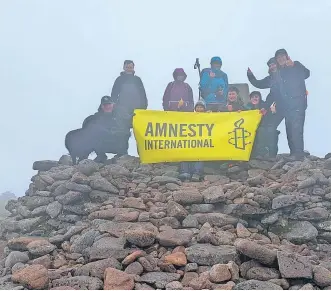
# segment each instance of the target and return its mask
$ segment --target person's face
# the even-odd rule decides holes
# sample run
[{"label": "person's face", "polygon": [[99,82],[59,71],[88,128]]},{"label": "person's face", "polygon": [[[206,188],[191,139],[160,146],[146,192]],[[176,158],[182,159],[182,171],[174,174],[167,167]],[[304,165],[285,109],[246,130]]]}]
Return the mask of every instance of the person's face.
[{"label": "person's face", "polygon": [[178,75],[176,78],[177,81],[179,81],[183,82],[185,80],[185,76],[183,75]]},{"label": "person's face", "polygon": [[211,68],[216,70],[220,70],[222,66],[221,63],[217,62],[211,64]]},{"label": "person's face", "polygon": [[285,54],[282,54],[278,55],[276,59],[278,64],[282,67],[286,65],[287,57]]},{"label": "person's face", "polygon": [[251,103],[254,105],[258,105],[260,102],[260,96],[256,95],[253,95],[251,98]]},{"label": "person's face", "polygon": [[229,91],[228,94],[228,101],[232,102],[236,102],[238,97],[238,96],[237,92],[233,91]]},{"label": "person's face", "polygon": [[198,112],[204,112],[205,111],[205,107],[201,105],[197,105],[195,108],[195,111]]},{"label": "person's face", "polygon": [[277,70],[277,64],[275,63],[271,63],[269,66],[269,70],[272,72],[276,72]]},{"label": "person's face", "polygon": [[106,113],[109,113],[113,111],[114,104],[113,103],[109,103],[107,104],[103,104],[102,107],[102,111]]},{"label": "person's face", "polygon": [[125,72],[125,73],[130,74],[132,74],[134,71],[134,64],[132,63],[128,63],[130,64],[125,64],[123,68]]}]

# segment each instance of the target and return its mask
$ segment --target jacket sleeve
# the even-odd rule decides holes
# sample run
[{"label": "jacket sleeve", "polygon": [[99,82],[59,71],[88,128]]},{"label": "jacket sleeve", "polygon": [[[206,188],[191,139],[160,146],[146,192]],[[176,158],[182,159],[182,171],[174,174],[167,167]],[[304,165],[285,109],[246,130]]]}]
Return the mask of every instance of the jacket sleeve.
[{"label": "jacket sleeve", "polygon": [[268,76],[263,79],[259,80],[257,80],[253,73],[247,73],[247,76],[250,83],[255,87],[261,89],[266,89],[271,87],[271,78],[272,77]]},{"label": "jacket sleeve", "polygon": [[269,110],[271,105],[272,105],[273,102],[275,102],[275,98],[274,98],[273,94],[269,93],[266,98],[266,101],[264,103],[265,109]]},{"label": "jacket sleeve", "polygon": [[205,70],[202,74],[200,82],[200,86],[203,90],[204,89],[209,85],[210,81],[209,70]]},{"label": "jacket sleeve", "polygon": [[202,73],[200,81],[200,86],[201,92],[203,97],[209,94],[210,93],[208,88],[211,83],[211,79],[209,75],[209,73],[210,71],[206,69]]},{"label": "jacket sleeve", "polygon": [[142,81],[140,77],[136,77],[138,78],[138,84],[140,93],[141,103],[141,109],[147,109],[148,105],[148,100],[147,98],[145,89]]},{"label": "jacket sleeve", "polygon": [[163,108],[166,112],[169,108],[169,104],[170,94],[172,83],[171,81],[167,86],[164,93],[163,98]]},{"label": "jacket sleeve", "polygon": [[295,61],[294,63],[295,67],[296,67],[303,73],[304,79],[306,79],[310,77],[310,70],[308,69],[298,61]]},{"label": "jacket sleeve", "polygon": [[223,90],[223,95],[226,99],[227,98],[228,90],[228,84],[229,86],[228,81],[228,77],[226,73],[224,73],[224,77],[223,78],[225,82],[225,86]]},{"label": "jacket sleeve", "polygon": [[112,88],[111,97],[112,98],[117,102],[118,100],[121,88],[121,80],[120,78],[122,77],[118,77],[115,81]]},{"label": "jacket sleeve", "polygon": [[188,106],[187,110],[191,112],[192,111],[194,111],[194,104],[193,91],[190,85],[186,85],[188,86]]}]

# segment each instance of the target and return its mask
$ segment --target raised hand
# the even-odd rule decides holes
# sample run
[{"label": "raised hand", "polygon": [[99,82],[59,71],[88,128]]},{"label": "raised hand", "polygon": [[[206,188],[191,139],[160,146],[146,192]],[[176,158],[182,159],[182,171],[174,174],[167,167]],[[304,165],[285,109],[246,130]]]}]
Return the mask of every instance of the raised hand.
[{"label": "raised hand", "polygon": [[274,101],[273,103],[270,107],[271,112],[274,114],[276,113],[276,104]]}]

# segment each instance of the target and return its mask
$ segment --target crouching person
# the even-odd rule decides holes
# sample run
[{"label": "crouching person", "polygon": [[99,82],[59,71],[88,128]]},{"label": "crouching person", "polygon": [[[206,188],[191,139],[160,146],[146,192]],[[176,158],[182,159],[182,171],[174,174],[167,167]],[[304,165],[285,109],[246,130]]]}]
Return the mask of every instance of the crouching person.
[{"label": "crouching person", "polygon": [[[204,164],[200,161],[195,161],[197,162],[181,162],[180,165],[180,173],[179,178],[183,181],[187,180],[191,180],[193,182],[198,182],[201,180],[203,173],[203,168]],[[196,103],[195,108],[194,108],[196,112],[206,112],[206,105],[204,101],[200,100]]]},{"label": "crouching person", "polygon": [[73,164],[76,164],[78,157],[78,162],[84,159],[87,159],[90,153],[96,152],[97,156],[95,161],[100,163],[106,161],[107,157],[106,153],[110,153],[122,155],[127,153],[128,147],[128,142],[130,135],[130,129],[125,130],[121,127],[113,113],[114,107],[114,99],[108,96],[103,96],[97,113],[86,118],[84,121],[81,129],[70,131],[66,136],[65,141],[65,145],[69,152],[72,158]]}]

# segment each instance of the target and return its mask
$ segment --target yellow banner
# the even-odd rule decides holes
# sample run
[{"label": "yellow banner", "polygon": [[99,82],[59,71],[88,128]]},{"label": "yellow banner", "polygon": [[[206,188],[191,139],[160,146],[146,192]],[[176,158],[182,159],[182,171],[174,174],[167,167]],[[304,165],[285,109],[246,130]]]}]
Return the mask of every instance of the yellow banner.
[{"label": "yellow banner", "polygon": [[135,110],[135,115],[133,119],[133,127],[134,133],[137,143],[140,159],[142,163],[174,162],[189,161],[205,161],[228,160],[248,161],[253,147],[256,131],[261,119],[261,113],[257,110],[237,112],[207,113],[189,112],[185,113],[181,112],[160,111],[148,110]]}]

